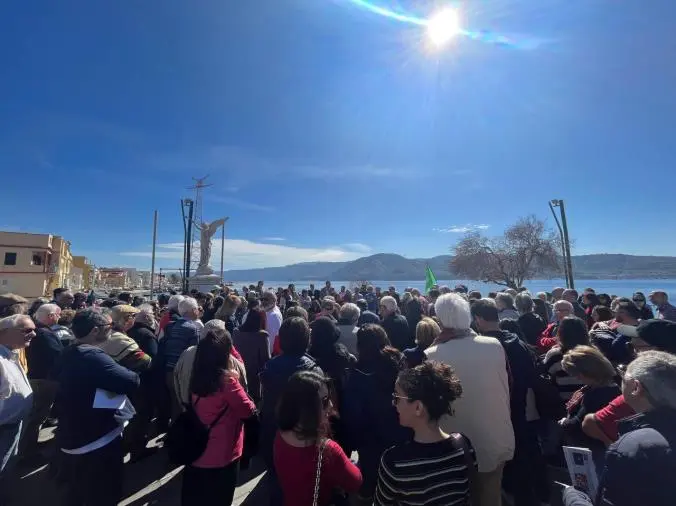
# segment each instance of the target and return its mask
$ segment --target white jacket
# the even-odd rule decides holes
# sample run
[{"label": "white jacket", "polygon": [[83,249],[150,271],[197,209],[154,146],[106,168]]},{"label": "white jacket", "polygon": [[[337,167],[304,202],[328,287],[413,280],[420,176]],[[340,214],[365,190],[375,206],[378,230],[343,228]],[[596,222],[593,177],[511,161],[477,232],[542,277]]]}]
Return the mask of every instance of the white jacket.
[{"label": "white jacket", "polygon": [[441,428],[448,433],[460,432],[469,438],[475,450],[480,472],[492,472],[501,464],[512,459],[515,447],[514,435],[510,414],[509,384],[505,352],[500,342],[492,337],[478,336],[472,332],[466,337],[459,337],[431,347],[425,351],[428,359],[448,364],[454,369],[462,384],[462,397],[454,402],[454,416],[445,415],[441,420]]}]

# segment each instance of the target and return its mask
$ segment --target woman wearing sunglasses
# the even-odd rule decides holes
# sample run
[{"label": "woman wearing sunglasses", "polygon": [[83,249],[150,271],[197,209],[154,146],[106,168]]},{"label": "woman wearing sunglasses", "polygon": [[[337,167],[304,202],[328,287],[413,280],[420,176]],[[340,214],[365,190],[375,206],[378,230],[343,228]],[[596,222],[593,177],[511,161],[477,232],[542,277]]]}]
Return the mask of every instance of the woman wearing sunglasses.
[{"label": "woman wearing sunglasses", "polygon": [[414,433],[413,441],[392,447],[383,454],[374,501],[374,506],[404,506],[420,504],[470,505],[471,486],[477,482],[474,478],[477,470],[474,452],[467,438],[459,433],[447,434],[440,427],[439,422],[443,415],[452,415],[452,403],[463,393],[460,381],[450,366],[437,362],[426,362],[413,368],[400,372],[394,390],[392,402],[396,406],[401,425],[413,429]]},{"label": "woman wearing sunglasses", "polygon": [[294,374],[289,380],[278,405],[277,416],[279,429],[274,445],[274,465],[283,494],[285,506],[327,506],[335,503],[340,493],[352,493],[358,490],[362,482],[361,472],[349,459],[338,444],[327,437],[329,424],[328,418],[332,410],[327,378],[322,374],[311,371],[304,371]]}]

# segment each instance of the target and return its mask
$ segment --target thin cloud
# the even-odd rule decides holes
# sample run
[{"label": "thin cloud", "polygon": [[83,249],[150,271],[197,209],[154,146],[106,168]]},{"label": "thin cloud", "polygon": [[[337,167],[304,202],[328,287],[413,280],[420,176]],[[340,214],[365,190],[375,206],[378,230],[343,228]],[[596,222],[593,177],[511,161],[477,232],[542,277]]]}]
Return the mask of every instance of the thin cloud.
[{"label": "thin cloud", "polygon": [[388,178],[407,179],[413,177],[417,171],[400,168],[386,167],[367,165],[361,166],[331,167],[309,166],[300,166],[293,171],[300,176],[310,179],[335,180],[342,179],[365,180],[369,180],[381,178]]},{"label": "thin cloud", "polygon": [[358,252],[360,253],[367,254],[372,252],[372,248],[366,244],[360,243],[347,243],[342,245],[342,247],[350,251]]},{"label": "thin cloud", "polygon": [[489,229],[491,225],[483,224],[467,224],[465,225],[454,225],[449,227],[441,228],[433,228],[433,231],[441,233],[465,233]]},{"label": "thin cloud", "polygon": [[241,209],[259,212],[274,212],[275,208],[271,206],[265,205],[250,201],[238,199],[239,198],[229,197],[216,196],[214,197],[208,197],[208,201],[215,202],[224,204]]},{"label": "thin cloud", "polygon": [[281,242],[286,241],[286,238],[280,237],[265,237],[261,238],[262,241],[273,242]]},{"label": "thin cloud", "polygon": [[[263,267],[279,267],[304,262],[336,262],[354,260],[364,255],[361,251],[351,251],[344,247],[297,247],[288,245],[264,243],[240,239],[230,239],[226,238],[224,251],[225,265],[226,269],[243,269]],[[156,255],[157,259],[172,260],[181,260],[183,256],[183,242],[159,244]],[[212,245],[212,251],[211,266],[219,265],[221,253],[221,240],[213,240]],[[150,258],[153,253],[149,250],[143,251],[131,251],[118,253],[122,257],[131,257]]]}]

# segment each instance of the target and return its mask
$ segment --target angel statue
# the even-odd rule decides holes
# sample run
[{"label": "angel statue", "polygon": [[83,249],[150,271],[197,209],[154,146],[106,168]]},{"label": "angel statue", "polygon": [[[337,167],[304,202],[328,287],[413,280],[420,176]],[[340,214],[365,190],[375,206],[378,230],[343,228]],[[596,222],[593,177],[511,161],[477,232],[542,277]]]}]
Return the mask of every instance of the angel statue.
[{"label": "angel statue", "polygon": [[200,260],[197,268],[197,272],[200,273],[211,270],[209,266],[212,248],[211,240],[219,228],[226,222],[228,218],[225,218],[217,220],[210,223],[206,222],[202,222],[201,225],[195,223],[195,227],[200,231]]}]

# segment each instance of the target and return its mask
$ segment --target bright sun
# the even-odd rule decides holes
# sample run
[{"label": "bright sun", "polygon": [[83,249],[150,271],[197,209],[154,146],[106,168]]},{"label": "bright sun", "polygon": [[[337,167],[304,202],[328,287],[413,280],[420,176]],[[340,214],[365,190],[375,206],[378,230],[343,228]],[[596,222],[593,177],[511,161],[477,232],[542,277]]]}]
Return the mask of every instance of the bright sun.
[{"label": "bright sun", "polygon": [[427,23],[427,35],[432,44],[436,46],[441,46],[449,42],[450,40],[461,32],[460,19],[456,9],[447,8],[430,17]]}]

